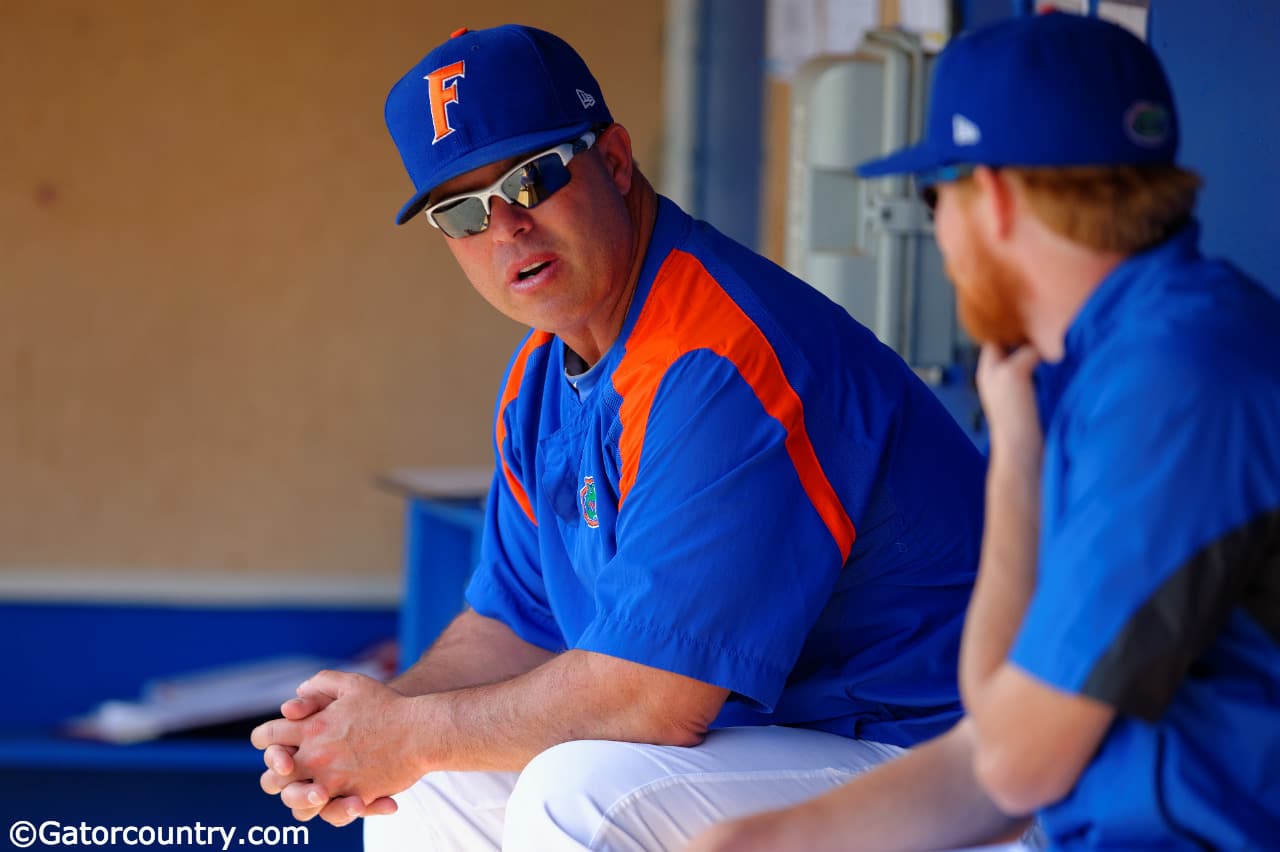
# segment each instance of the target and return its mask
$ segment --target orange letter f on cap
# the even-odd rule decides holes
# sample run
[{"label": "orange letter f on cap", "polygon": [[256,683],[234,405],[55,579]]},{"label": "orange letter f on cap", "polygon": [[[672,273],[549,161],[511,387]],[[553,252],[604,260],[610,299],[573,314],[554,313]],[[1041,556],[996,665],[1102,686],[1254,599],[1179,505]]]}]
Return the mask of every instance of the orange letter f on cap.
[{"label": "orange letter f on cap", "polygon": [[456,130],[449,123],[446,109],[447,105],[459,101],[456,78],[465,77],[464,61],[459,61],[430,72],[425,78],[429,83],[430,102],[434,133],[433,145]]}]

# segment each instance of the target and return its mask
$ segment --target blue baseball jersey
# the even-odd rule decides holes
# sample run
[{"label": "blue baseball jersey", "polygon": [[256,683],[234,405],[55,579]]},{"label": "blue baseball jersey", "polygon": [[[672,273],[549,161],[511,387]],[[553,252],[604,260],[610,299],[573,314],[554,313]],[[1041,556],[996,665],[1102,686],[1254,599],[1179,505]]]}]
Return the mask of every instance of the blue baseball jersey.
[{"label": "blue baseball jersey", "polygon": [[547,332],[531,331],[511,363],[495,416],[497,470],[488,502],[481,557],[466,595],[475,611],[503,621],[525,640],[549,650],[582,649],[668,670],[731,690],[715,726],[789,724],[906,746],[942,732],[959,717],[956,675],[959,635],[976,568],[981,528],[983,463],[969,439],[901,359],[839,307],[804,283],[660,198],[656,225],[620,337],[577,386],[566,377],[564,344]]},{"label": "blue baseball jersey", "polygon": [[1046,423],[1038,584],[1011,654],[1012,662],[1055,687],[1094,698],[1117,709],[1116,721],[1070,795],[1040,815],[1056,848],[1264,849],[1280,845],[1280,302],[1225,263],[1203,259],[1197,250],[1198,229],[1194,224],[1160,246],[1125,262],[1100,284],[1068,329],[1063,360],[1041,368],[1042,422]]}]

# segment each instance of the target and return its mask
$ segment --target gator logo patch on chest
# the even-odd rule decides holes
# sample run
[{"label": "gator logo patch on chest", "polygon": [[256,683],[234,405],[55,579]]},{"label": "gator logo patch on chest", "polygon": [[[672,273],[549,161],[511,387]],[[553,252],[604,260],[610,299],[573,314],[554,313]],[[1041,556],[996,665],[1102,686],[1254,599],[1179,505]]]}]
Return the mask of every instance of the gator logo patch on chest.
[{"label": "gator logo patch on chest", "polygon": [[597,508],[597,492],[594,477],[589,475],[584,477],[584,484],[579,492],[583,518],[589,528],[598,528],[599,522]]}]

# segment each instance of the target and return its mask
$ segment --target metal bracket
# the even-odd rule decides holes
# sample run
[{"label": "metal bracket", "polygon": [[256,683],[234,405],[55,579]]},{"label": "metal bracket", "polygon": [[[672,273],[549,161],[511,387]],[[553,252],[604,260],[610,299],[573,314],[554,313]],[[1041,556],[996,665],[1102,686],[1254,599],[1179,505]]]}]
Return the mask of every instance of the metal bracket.
[{"label": "metal bracket", "polygon": [[933,231],[933,224],[921,202],[913,198],[898,196],[878,196],[872,195],[863,212],[863,223],[864,233],[876,230],[899,236],[920,235],[931,235]]}]

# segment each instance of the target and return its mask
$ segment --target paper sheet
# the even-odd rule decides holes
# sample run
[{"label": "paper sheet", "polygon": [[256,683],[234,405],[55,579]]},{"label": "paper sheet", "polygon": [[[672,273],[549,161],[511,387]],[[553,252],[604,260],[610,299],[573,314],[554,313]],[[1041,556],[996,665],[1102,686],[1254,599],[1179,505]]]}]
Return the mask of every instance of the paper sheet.
[{"label": "paper sheet", "polygon": [[877,27],[880,21],[879,0],[826,0],[826,19],[825,24],[826,48],[829,53],[854,53],[861,43],[867,31]]},{"label": "paper sheet", "polygon": [[1147,32],[1149,13],[1149,0],[1100,0],[1098,7],[1098,17],[1108,20],[1123,26],[1145,41],[1147,37]]},{"label": "paper sheet", "polygon": [[950,30],[949,7],[947,0],[900,0],[900,26],[907,31],[918,34],[927,50],[940,51],[947,41]]},{"label": "paper sheet", "polygon": [[766,69],[772,76],[790,80],[807,60],[825,54],[847,54],[855,52],[867,31],[879,26],[881,0],[769,0],[766,9]]},{"label": "paper sheet", "polygon": [[[1128,29],[1140,38],[1146,41],[1150,4],[1150,0],[1099,0],[1097,7],[1097,17],[1114,22]],[[1089,15],[1089,0],[1039,0],[1035,7],[1037,12],[1056,10],[1081,15]]]}]

